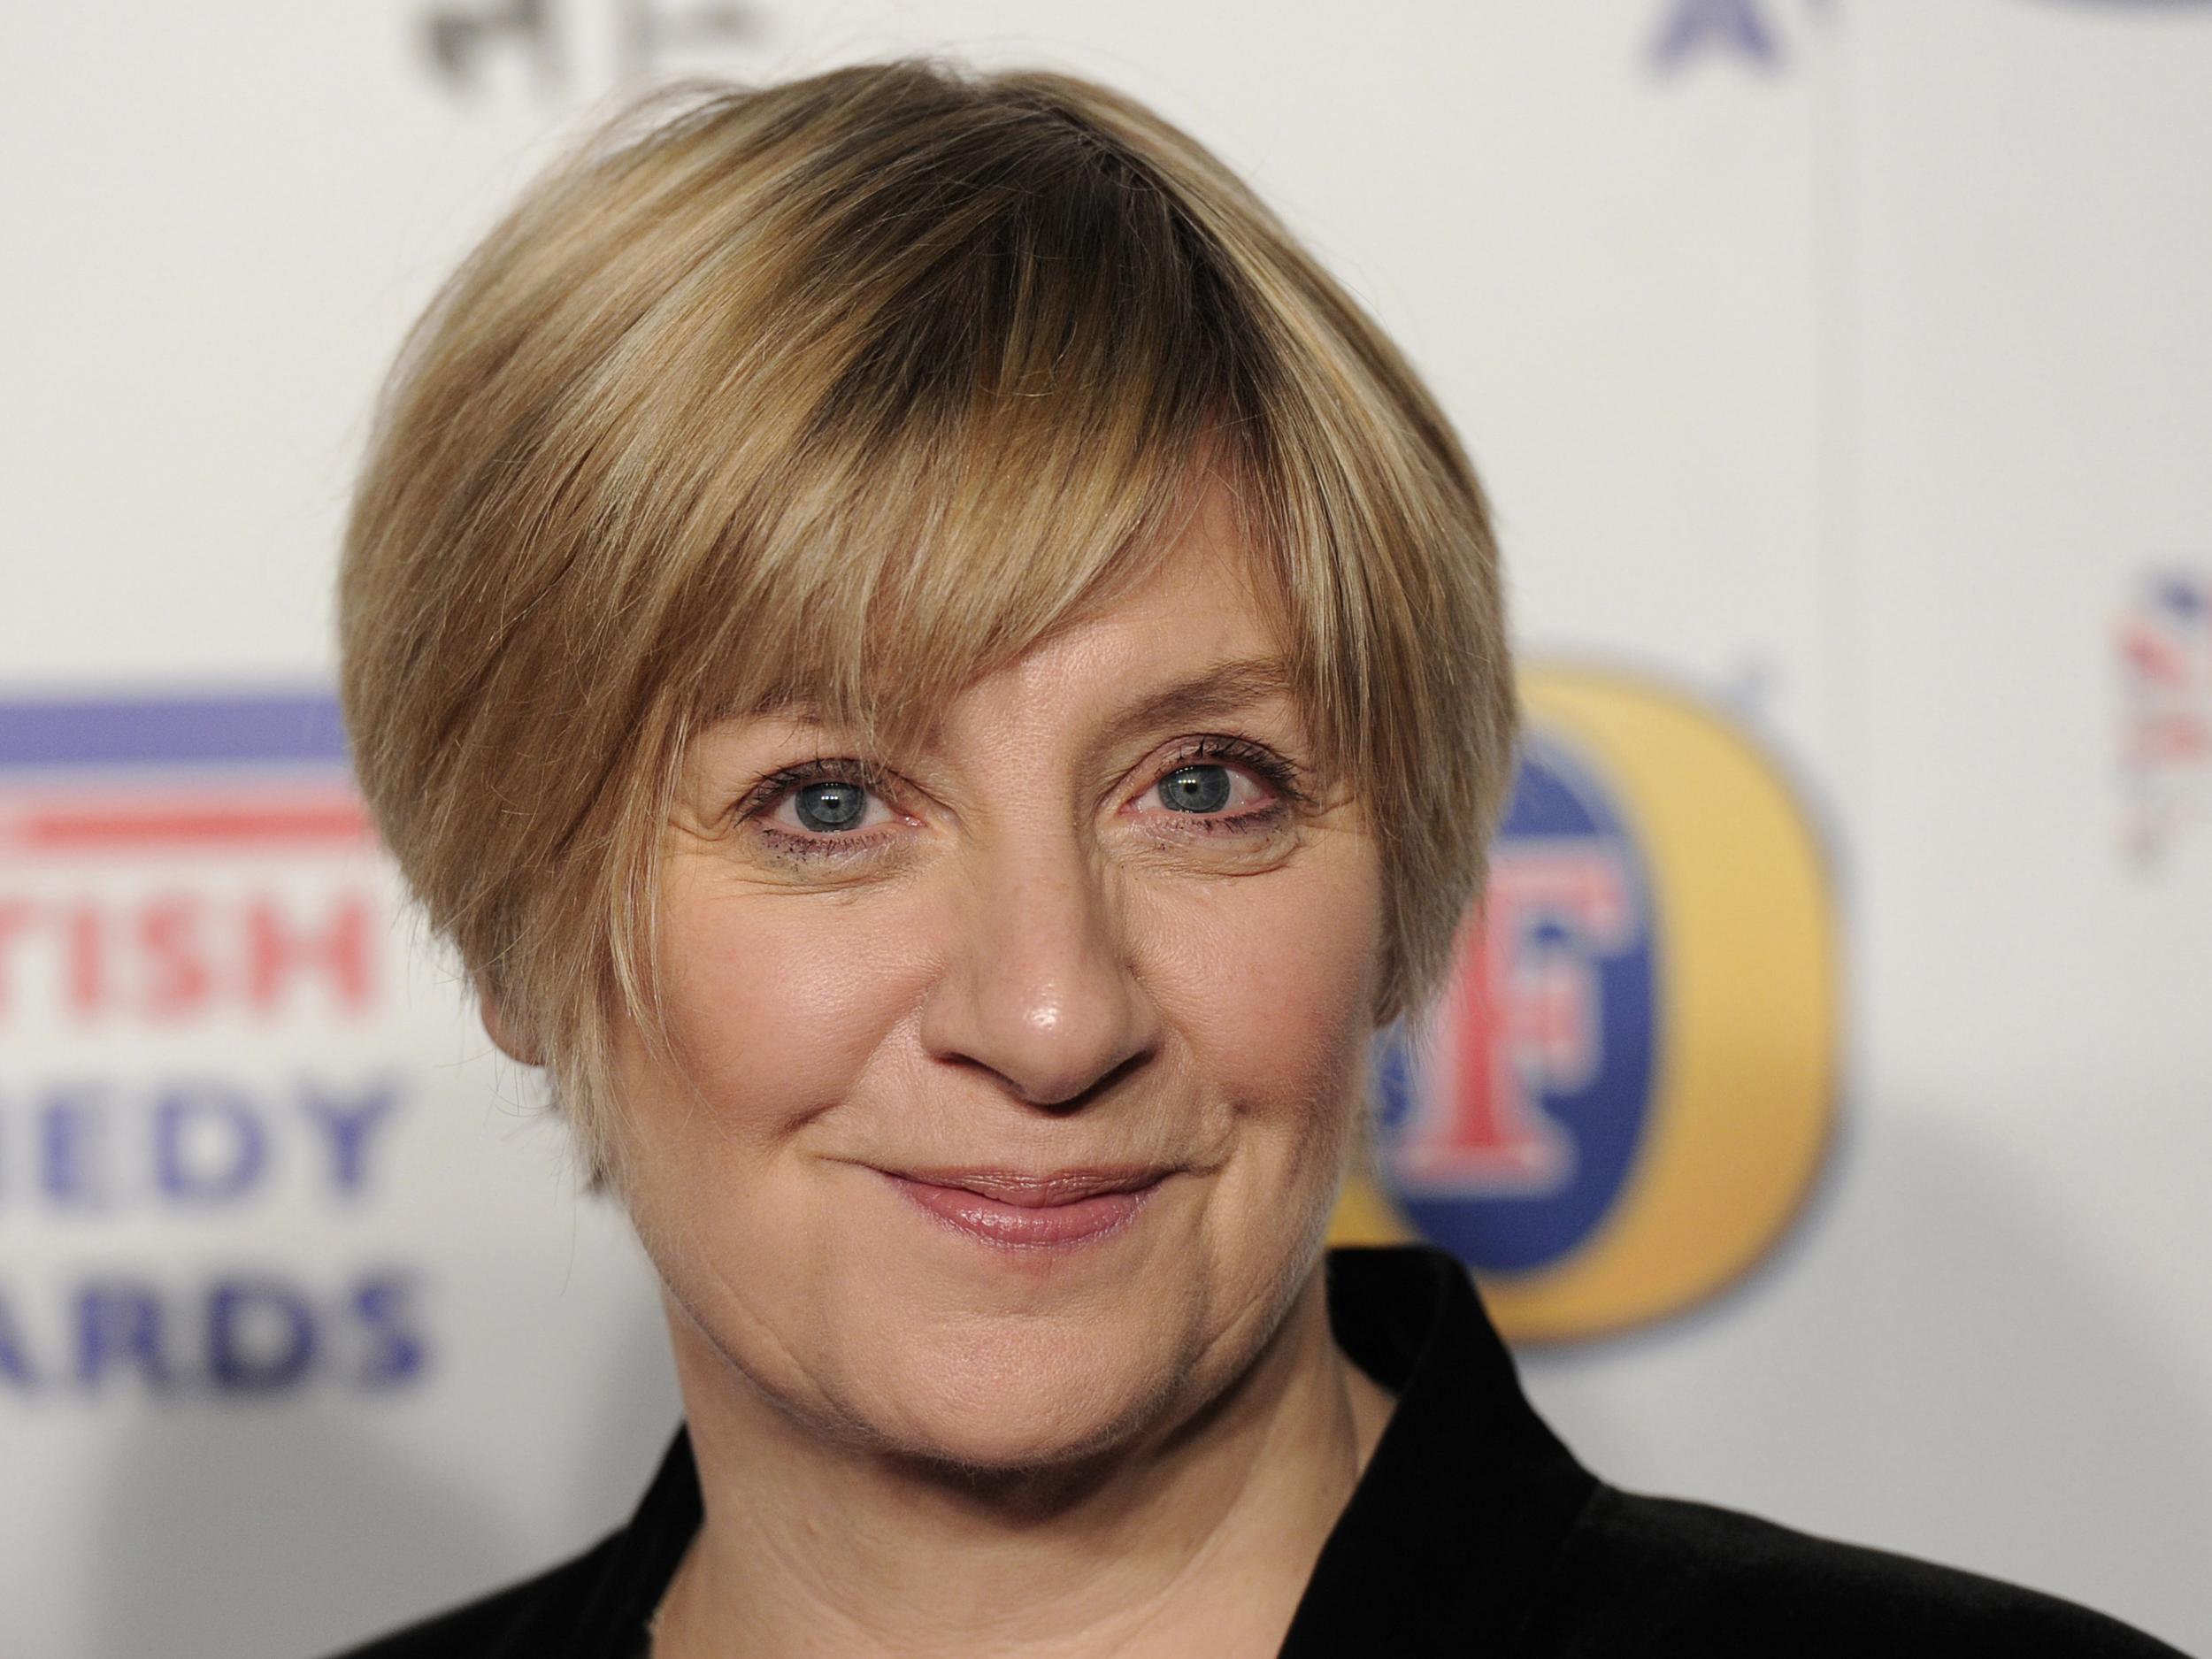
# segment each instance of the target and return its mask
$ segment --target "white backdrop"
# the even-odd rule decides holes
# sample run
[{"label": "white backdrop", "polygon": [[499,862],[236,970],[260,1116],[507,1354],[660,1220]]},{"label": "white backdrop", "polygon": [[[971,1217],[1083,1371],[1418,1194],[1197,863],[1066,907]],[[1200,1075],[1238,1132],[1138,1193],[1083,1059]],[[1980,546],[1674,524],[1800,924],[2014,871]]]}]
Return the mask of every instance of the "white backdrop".
[{"label": "white backdrop", "polygon": [[334,544],[375,380],[433,285],[578,115],[640,73],[772,77],[912,48],[1068,66],[1118,83],[1194,129],[1258,183],[1404,343],[1459,422],[1497,501],[1518,636],[1532,649],[1641,664],[1719,699],[1783,754],[1818,804],[1840,865],[1849,963],[1847,1092],[1817,1201],[1761,1272],[1685,1318],[1525,1361],[1538,1404],[1601,1473],[2038,1584],[2212,1651],[2212,1223],[2195,1192],[2212,1164],[2212,763],[2185,733],[2212,728],[2212,632],[2196,644],[2185,597],[2211,585],[2212,5],[2181,0],[1491,0],[1365,8],[1236,3],[527,0],[211,1],[188,7],[11,7],[0,20],[0,163],[10,238],[0,652],[0,1656],[306,1655],[552,1559],[626,1514],[676,1413],[650,1284],[616,1217],[568,1194],[557,1128],[537,1122],[344,826],[269,850],[174,832],[154,851],[26,842],[40,800],[327,796],[326,759],[29,760],[34,703],[326,689]]}]

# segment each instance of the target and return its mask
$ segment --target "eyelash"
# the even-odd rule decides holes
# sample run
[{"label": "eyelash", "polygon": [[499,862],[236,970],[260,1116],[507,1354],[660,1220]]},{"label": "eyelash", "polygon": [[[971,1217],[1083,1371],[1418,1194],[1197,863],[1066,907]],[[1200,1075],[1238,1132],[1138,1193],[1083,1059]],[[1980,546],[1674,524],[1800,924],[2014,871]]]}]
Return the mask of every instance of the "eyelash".
[{"label": "eyelash", "polygon": [[[802,835],[759,820],[793,791],[816,782],[856,782],[874,795],[883,794],[886,776],[880,770],[848,757],[819,757],[780,769],[757,781],[731,810],[735,822],[754,824],[754,833],[780,856],[803,860],[852,858],[875,850],[875,841],[850,835]],[[1174,814],[1189,822],[1184,834],[1253,833],[1273,830],[1289,810],[1310,803],[1299,769],[1289,760],[1252,740],[1228,735],[1209,735],[1192,740],[1156,773],[1147,791],[1178,771],[1194,764],[1230,763],[1251,772],[1270,788],[1275,798],[1233,814]]]},{"label": "eyelash", "polygon": [[1232,815],[1173,814],[1176,818],[1187,820],[1189,833],[1210,834],[1253,832],[1273,828],[1290,809],[1309,804],[1297,768],[1288,759],[1250,740],[1226,735],[1199,737],[1177,754],[1148,785],[1148,792],[1181,768],[1201,764],[1229,763],[1254,773],[1270,788],[1275,798]]},{"label": "eyelash", "polygon": [[815,782],[857,782],[872,795],[881,795],[885,780],[880,771],[852,759],[820,757],[782,768],[757,781],[733,808],[733,818],[740,824],[753,823],[754,833],[779,856],[794,859],[843,859],[874,849],[874,839],[850,835],[832,837],[797,834],[757,820],[795,790]]}]

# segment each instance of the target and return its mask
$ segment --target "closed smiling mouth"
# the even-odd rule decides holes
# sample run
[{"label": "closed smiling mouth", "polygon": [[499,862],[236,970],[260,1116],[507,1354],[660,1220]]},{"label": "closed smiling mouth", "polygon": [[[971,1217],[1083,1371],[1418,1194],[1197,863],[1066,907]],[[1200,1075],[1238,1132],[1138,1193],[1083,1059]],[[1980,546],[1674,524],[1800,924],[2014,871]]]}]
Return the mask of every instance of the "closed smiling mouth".
[{"label": "closed smiling mouth", "polygon": [[930,1217],[984,1243],[1032,1248],[1065,1247],[1102,1239],[1127,1228],[1171,1171],[1159,1166],[1112,1165],[1031,1171],[1002,1169],[919,1167],[877,1170],[895,1188]]}]

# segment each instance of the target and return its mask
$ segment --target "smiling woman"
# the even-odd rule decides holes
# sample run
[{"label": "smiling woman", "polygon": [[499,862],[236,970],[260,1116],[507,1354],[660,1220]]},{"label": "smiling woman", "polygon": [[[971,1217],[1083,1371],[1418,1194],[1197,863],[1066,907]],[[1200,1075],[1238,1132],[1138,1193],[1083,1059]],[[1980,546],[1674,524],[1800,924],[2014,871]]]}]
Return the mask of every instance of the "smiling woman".
[{"label": "smiling woman", "polygon": [[1311,731],[1312,760],[1381,811],[1391,936],[1376,1011],[1391,1016],[1440,976],[1509,768],[1513,705],[1486,515],[1471,472],[1442,418],[1387,342],[1218,164],[1148,112],[1106,91],[1046,74],[972,81],[917,65],[889,65],[748,92],[691,93],[634,111],[544,182],[473,255],[419,324],[396,374],[357,503],[342,583],[344,693],[362,780],[383,831],[431,912],[498,999],[516,1044],[549,1062],[596,1164],[616,1161],[608,1014],[614,1004],[657,1037],[650,941],[665,792],[690,736],[725,715],[804,705],[875,752],[910,743],[959,687],[1114,597],[1159,563],[1210,478]]},{"label": "smiling woman", "polygon": [[[844,733],[789,711],[726,721],[702,733],[687,757],[663,876],[661,1009],[673,1064],[626,1048],[618,1087],[639,1153],[626,1163],[625,1194],[649,1233],[680,1217],[684,1236],[654,1253],[687,1321],[678,1338],[683,1371],[704,1380],[727,1357],[812,1434],[979,1471],[1062,1468],[1218,1397],[1306,1285],[1353,1138],[1381,960],[1379,859],[1345,790],[1294,781],[1317,771],[1224,495],[1212,495],[1140,582],[949,697],[925,740],[887,757],[825,759]],[[693,1440],[749,1446],[765,1423],[711,1423],[693,1409]]]},{"label": "smiling woman", "polygon": [[550,1075],[594,1179],[623,1202],[662,1279],[687,1422],[636,1518],[586,1557],[369,1649],[378,1655],[1174,1655],[1699,1652],[2154,1652],[2120,1628],[2057,1603],[1709,1510],[1619,1494],[1582,1471],[1528,1410],[1463,1270],[1425,1250],[1323,1254],[1327,1218],[1363,1133],[1370,1044],[1438,987],[1511,770],[1515,707],[1485,503],[1451,430],[1391,345],[1237,180],[1188,138],[1127,99],[1073,78],[890,63],[759,89],[697,89],[637,111],[541,184],[460,270],[413,335],[389,389],[351,520],[341,593],[345,704],[365,795],[411,887],[473,977],[495,1040]]}]

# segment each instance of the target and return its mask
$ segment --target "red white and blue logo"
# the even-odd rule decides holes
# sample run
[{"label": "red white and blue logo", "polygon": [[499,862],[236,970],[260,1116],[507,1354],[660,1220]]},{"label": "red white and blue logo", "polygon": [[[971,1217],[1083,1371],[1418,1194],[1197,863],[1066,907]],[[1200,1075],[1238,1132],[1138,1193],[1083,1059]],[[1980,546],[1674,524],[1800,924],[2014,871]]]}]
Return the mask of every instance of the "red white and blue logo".
[{"label": "red white and blue logo", "polygon": [[[335,702],[326,694],[29,701],[0,703],[0,941],[20,995],[45,989],[47,1014],[65,1026],[116,1021],[176,1024],[234,1013],[271,1016],[320,1000],[357,1015],[373,1000],[380,923],[364,854],[373,844],[370,825],[352,783]],[[285,877],[317,864],[321,855],[342,855],[351,879],[307,893]]]},{"label": "red white and blue logo", "polygon": [[[413,1384],[426,1362],[413,1266],[359,1256],[410,1084],[390,1043],[389,884],[353,785],[334,699],[316,695],[0,702],[0,1229],[35,1222],[0,1253],[0,1397],[91,1399],[126,1387],[169,1397],[283,1397],[316,1386],[373,1392]],[[290,1244],[282,1260],[266,1260],[267,1219],[279,1215]]]},{"label": "red white and blue logo", "polygon": [[0,703],[0,855],[227,847],[359,844],[366,838],[366,819],[352,786],[336,703],[326,694],[34,701]]},{"label": "red white and blue logo", "polygon": [[1425,1236],[1474,1266],[1502,1330],[1523,1340],[1582,1338],[1670,1316],[1731,1284],[1769,1250],[1797,1212],[1824,1159],[1832,1106],[1839,1021],[1837,932],[1824,856],[1796,793],[1761,747],[1721,712],[1665,686],[1610,670],[1531,668],[1521,677],[1527,726],[1514,793],[1495,845],[1484,905],[1464,929],[1454,978],[1427,1026],[1386,1040],[1376,1064],[1377,1156],[1372,1179],[1355,1182],[1337,1218],[1340,1240]]},{"label": "red white and blue logo", "polygon": [[2132,603],[2123,611],[2116,631],[2123,710],[2120,767],[2126,796],[2125,844],[2136,858],[2147,864],[2160,858],[2185,830],[2212,820],[2212,576],[2172,568],[2144,578]]},{"label": "red white and blue logo", "polygon": [[1422,1056],[1403,1039],[1386,1047],[1378,1071],[1380,1124],[1399,1206],[1417,1228],[1479,1270],[1528,1270],[1571,1251],[1613,1210],[1641,1142],[1653,1094],[1657,985],[1652,911],[1640,853],[1599,782],[1563,746],[1538,733],[1524,747],[1517,786],[1494,856],[1483,920],[1471,944],[1479,958],[1456,977]]}]

